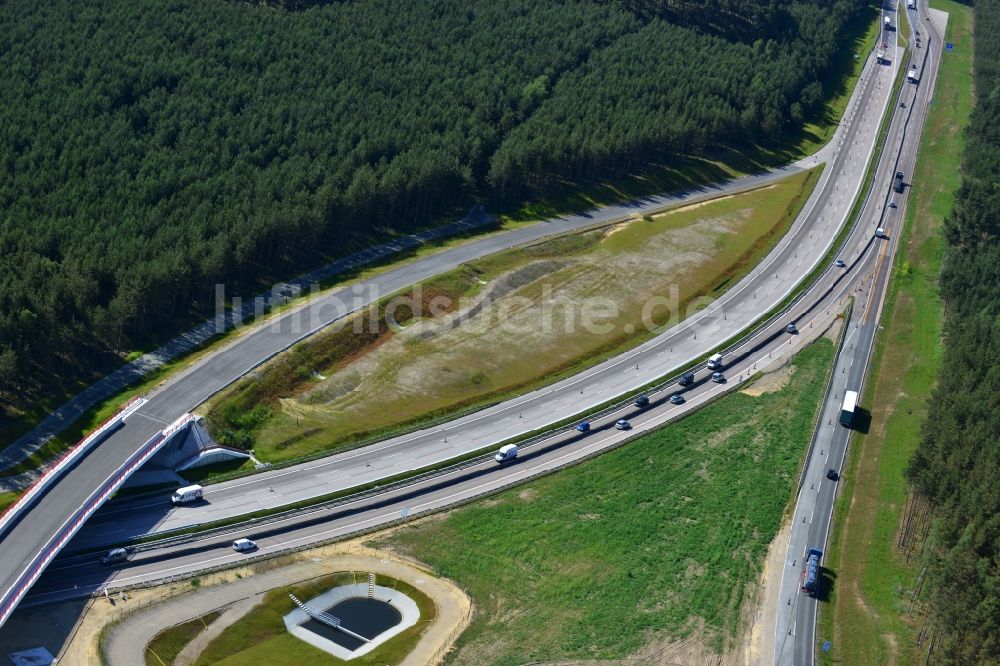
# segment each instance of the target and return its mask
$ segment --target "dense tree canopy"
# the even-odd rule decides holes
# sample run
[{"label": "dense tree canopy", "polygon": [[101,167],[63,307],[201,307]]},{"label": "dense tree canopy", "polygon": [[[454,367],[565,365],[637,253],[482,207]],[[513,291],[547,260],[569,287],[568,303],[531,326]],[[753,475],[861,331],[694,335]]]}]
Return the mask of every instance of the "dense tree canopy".
[{"label": "dense tree canopy", "polygon": [[535,197],[570,179],[613,176],[641,164],[742,142],[774,139],[809,113],[824,97],[819,78],[830,68],[837,40],[859,3],[854,0],[723,0],[413,0],[278,1],[256,5],[210,0],[10,0],[0,8],[0,400],[22,399],[53,373],[75,372],[102,350],[117,351],[177,326],[178,316],[207,311],[215,282],[240,292],[365,239],[408,229],[479,200]]},{"label": "dense tree canopy", "polygon": [[996,362],[1000,355],[1000,0],[977,0],[975,7],[975,47],[974,76],[977,104],[971,117],[962,171],[962,184],[944,228],[948,246],[940,287],[946,304],[944,361],[921,444],[912,459],[909,474],[917,490],[929,499],[936,517],[928,579],[932,588],[932,620],[941,639],[936,650],[940,663],[991,664],[1000,660],[1000,365]]}]

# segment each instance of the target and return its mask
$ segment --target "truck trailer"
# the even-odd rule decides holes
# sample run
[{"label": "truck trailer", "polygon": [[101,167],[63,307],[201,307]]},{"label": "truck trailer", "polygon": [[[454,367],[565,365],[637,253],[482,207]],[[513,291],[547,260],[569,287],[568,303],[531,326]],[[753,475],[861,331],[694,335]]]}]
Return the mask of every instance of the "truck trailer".
[{"label": "truck trailer", "polygon": [[821,550],[816,548],[810,548],[803,564],[801,590],[812,596],[816,596],[819,585],[820,569],[820,560],[823,554]]},{"label": "truck trailer", "polygon": [[884,25],[885,29],[890,30],[892,26],[891,17],[887,15],[887,16],[884,17]]}]

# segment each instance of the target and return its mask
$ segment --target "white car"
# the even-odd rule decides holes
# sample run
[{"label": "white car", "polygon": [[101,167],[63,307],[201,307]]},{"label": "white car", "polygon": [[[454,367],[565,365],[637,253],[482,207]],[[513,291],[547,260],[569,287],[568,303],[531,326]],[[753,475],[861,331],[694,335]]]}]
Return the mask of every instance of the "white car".
[{"label": "white car", "polygon": [[835,263],[835,264],[838,268],[842,268],[846,267],[846,263],[841,259],[838,258]]},{"label": "white car", "polygon": [[232,548],[237,552],[249,552],[257,549],[257,544],[253,541],[247,538],[243,538],[233,541]]},{"label": "white car", "polygon": [[631,428],[629,421],[624,419],[616,421],[615,428],[619,430],[627,430]]},{"label": "white car", "polygon": [[725,377],[722,372],[715,372],[711,377],[711,381],[718,383],[725,383]]}]

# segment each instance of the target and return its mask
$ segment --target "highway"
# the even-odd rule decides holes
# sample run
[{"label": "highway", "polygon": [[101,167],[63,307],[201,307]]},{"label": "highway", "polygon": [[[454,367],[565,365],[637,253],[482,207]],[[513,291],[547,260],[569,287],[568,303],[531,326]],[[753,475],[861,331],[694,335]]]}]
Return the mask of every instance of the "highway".
[{"label": "highway", "polygon": [[[71,547],[77,549],[112,543],[138,535],[169,531],[226,518],[246,512],[279,506],[342,490],[427,467],[534,430],[571,415],[585,411],[666,375],[724,342],[731,335],[748,326],[781,300],[825,252],[853,199],[847,183],[854,174],[860,178],[860,165],[857,172],[842,166],[840,176],[827,180],[826,196],[818,196],[784,244],[754,271],[755,278],[733,288],[721,301],[643,346],[566,380],[440,426],[388,439],[375,445],[291,467],[206,487],[205,504],[174,509],[164,498],[117,504],[99,513]],[[866,90],[876,93],[886,90],[879,79],[868,78]],[[881,111],[865,118],[873,136]],[[862,144],[842,156],[868,154]],[[886,103],[880,94],[871,94],[872,103]],[[786,278],[789,265],[794,271]]]},{"label": "highway", "polygon": [[[761,333],[734,353],[727,372],[732,379],[725,385],[711,382],[708,370],[698,371],[695,384],[683,391],[687,402],[677,406],[667,400],[676,387],[653,394],[651,404],[643,409],[631,405],[594,420],[591,432],[581,434],[571,428],[523,449],[516,460],[504,465],[487,460],[358,500],[346,499],[336,506],[311,510],[263,524],[230,528],[223,534],[187,537],[169,545],[148,547],[131,555],[127,563],[110,568],[100,565],[95,554],[70,555],[57,559],[28,596],[30,602],[45,602],[106,589],[116,589],[247,560],[248,555],[235,553],[229,546],[234,538],[251,537],[261,548],[250,555],[267,555],[384,526],[405,517],[412,518],[490,493],[608,450],[717,398],[723,391],[738,389],[751,374],[782,363],[800,348],[822,334],[843,306],[848,273],[830,275],[834,288],[819,301],[802,305],[801,334],[788,335],[784,319]],[[615,430],[614,423],[623,417],[629,420],[633,428],[627,431]]]},{"label": "highway", "polygon": [[[439,462],[539,428],[589,409],[671,373],[725,343],[784,299],[824,256],[851,207],[862,180],[888,96],[895,67],[878,67],[870,60],[832,142],[817,155],[786,168],[715,189],[612,207],[593,214],[569,217],[486,237],[416,260],[380,274],[356,288],[345,288],[315,299],[238,338],[150,396],[149,402],[45,495],[29,515],[4,536],[4,557],[0,565],[0,589],[11,589],[24,567],[97,483],[107,477],[128,454],[162,427],[247,371],[304,336],[366,305],[373,298],[394,292],[472,259],[560,232],[585,227],[669,204],[769,182],[820,162],[827,163],[822,178],[799,219],[763,262],[716,302],[634,350],[546,388],[441,426],[388,440],[362,450],[213,487],[207,497],[207,513],[162,512],[162,505],[124,513],[108,522],[96,517],[95,526],[112,524],[117,534],[163,529],[242,513],[249,509],[283,504],[302,497],[320,495]],[[845,257],[857,271],[872,247],[870,229],[852,235]],[[830,270],[810,293],[831,295],[845,274]],[[739,351],[727,361],[729,377],[740,370]],[[68,582],[66,569],[55,569],[47,577]],[[789,315],[807,321],[813,310]],[[802,308],[819,306],[804,299]]]},{"label": "highway", "polygon": [[[827,471],[832,469],[839,475],[843,468],[851,431],[838,423],[845,390],[862,391],[898,244],[899,233],[908,197],[909,187],[900,195],[884,187],[883,191],[897,204],[897,208],[867,209],[862,214],[868,226],[883,226],[890,237],[872,258],[876,264],[857,295],[857,304],[852,315],[842,351],[837,360],[830,391],[807,466],[805,480],[797,498],[782,575],[774,643],[775,663],[780,665],[811,666],[825,637],[816,637],[816,623],[821,601],[828,597],[836,577],[825,571],[816,599],[799,591],[804,555],[812,546],[826,551],[839,479],[827,479]],[[883,186],[897,169],[909,177],[914,171],[920,134],[932,95],[943,44],[943,26],[936,26],[922,9],[908,11],[910,27],[921,31],[921,36],[910,34],[909,41],[914,46],[908,63],[916,63],[921,76],[917,84],[906,82],[900,93],[900,107],[891,127],[887,147],[897,166],[887,162],[880,176]],[[856,417],[856,423],[866,420],[866,412]]]},{"label": "highway", "polygon": [[[687,399],[683,405],[671,405],[666,399],[676,388],[659,392],[648,409],[629,407],[594,422],[594,430],[583,435],[570,429],[524,450],[518,461],[506,467],[489,461],[367,498],[301,514],[275,522],[147,550],[132,555],[127,565],[110,570],[95,563],[94,554],[64,557],[57,561],[30,594],[33,601],[46,601],[105,587],[115,588],[235,562],[246,558],[227,548],[233,539],[244,536],[255,539],[264,554],[346,535],[395,521],[405,512],[410,518],[503,487],[596,453],[698,407],[728,389],[738,388],[742,379],[781,361],[816,335],[842,311],[860,279],[873,271],[885,243],[874,239],[872,226],[860,224],[848,238],[842,256],[848,263],[846,270],[831,266],[786,317],[778,319],[728,355],[726,373],[730,380],[726,386],[710,382],[706,370],[700,370],[696,384],[683,392]],[[299,486],[331,492],[342,477],[347,488],[365,478],[384,478],[395,470],[386,446],[401,446],[389,443],[315,462],[300,469],[289,468],[210,487],[205,505],[168,511],[165,501],[138,500],[108,506],[88,526],[74,547],[89,546],[133,532],[135,517],[147,512],[155,525],[139,524],[139,532],[172,527],[238,513],[230,505],[246,509],[270,505],[279,492],[284,498],[275,503],[286,503]],[[870,207],[881,210],[885,205],[883,184],[877,184]],[[624,432],[613,429],[615,419],[630,418],[634,430]],[[879,172],[880,178],[891,180],[894,162],[888,161]],[[784,327],[793,319],[802,333],[789,336]],[[460,435],[458,426],[449,425],[449,438]]]}]

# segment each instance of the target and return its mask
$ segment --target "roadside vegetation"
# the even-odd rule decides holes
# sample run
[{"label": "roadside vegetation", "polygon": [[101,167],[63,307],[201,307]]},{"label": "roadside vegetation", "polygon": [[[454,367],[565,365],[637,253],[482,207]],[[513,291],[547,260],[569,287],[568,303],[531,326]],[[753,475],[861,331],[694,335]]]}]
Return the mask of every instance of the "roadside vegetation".
[{"label": "roadside vegetation", "polygon": [[160,632],[146,647],[145,657],[145,666],[172,666],[177,656],[184,648],[190,642],[220,616],[221,612],[212,612]]},{"label": "roadside vegetation", "polygon": [[16,492],[4,492],[0,494],[0,512],[2,512],[15,502],[20,495],[20,493]]},{"label": "roadside vegetation", "polygon": [[624,658],[628,656],[665,654],[672,643],[687,637],[718,655],[730,648],[745,625],[744,608],[761,573],[764,556],[781,523],[824,390],[834,352],[829,338],[806,347],[793,361],[787,384],[770,386],[768,393],[733,393],[679,421],[595,459],[456,510],[399,529],[377,541],[380,548],[391,547],[432,566],[437,573],[455,581],[472,595],[477,612],[448,661],[454,664],[512,664]]},{"label": "roadside vegetation", "polygon": [[[923,600],[917,594],[926,517],[911,513],[913,502],[904,472],[919,442],[942,361],[942,304],[939,282],[944,255],[943,222],[951,213],[960,181],[960,162],[972,105],[972,9],[946,0],[933,0],[932,6],[950,13],[946,40],[956,45],[942,60],[934,98],[920,144],[918,163],[883,318],[884,331],[879,335],[873,368],[861,405],[872,413],[870,431],[854,434],[824,565],[838,574],[831,593],[831,605],[820,614],[819,638],[832,640],[832,651],[818,654],[821,663],[920,663],[929,643]],[[935,401],[935,421],[941,416]]]},{"label": "roadside vegetation", "polygon": [[729,8],[699,3],[528,3],[518,0],[465,3],[441,0],[420,6],[376,0],[325,3],[299,11],[278,11],[246,3],[66,2],[10,2],[0,8],[0,76],[13,101],[2,109],[0,202],[6,214],[0,237],[0,392],[5,422],[30,423],[38,405],[51,403],[210,310],[214,284],[226,282],[230,293],[253,292],[269,282],[486,200],[492,209],[520,210],[525,201],[558,199],[565,193],[660,170],[674,189],[714,180],[794,155],[788,137],[822,114],[825,99],[840,92],[838,49],[856,52],[854,27],[868,7],[846,0],[743,4]]},{"label": "roadside vegetation", "polygon": [[[1000,454],[1000,387],[995,360],[1000,349],[1000,155],[1000,1],[982,0],[974,4],[975,31],[973,83],[976,104],[971,114],[961,165],[961,182],[943,226],[945,247],[940,286],[945,305],[944,330],[945,348],[930,403],[932,417],[926,420],[918,446],[906,470],[916,496],[903,520],[918,520],[929,514],[931,525],[923,562],[932,659],[938,663],[993,664],[1000,662]],[[967,91],[969,81],[966,70],[960,77]]]},{"label": "roadside vegetation", "polygon": [[[275,462],[320,452],[471,409],[556,381],[651,338],[663,325],[676,321],[714,299],[753,268],[787,230],[810,195],[821,170],[815,169],[762,188],[595,230],[563,236],[475,261],[422,285],[418,296],[408,294],[398,309],[393,298],[381,306],[376,321],[366,312],[342,327],[305,342],[212,402],[207,416],[213,433],[222,443],[254,449],[258,459]],[[664,298],[667,303],[643,318],[650,297]],[[386,321],[391,318],[404,326],[393,330]],[[584,325],[589,316],[596,325]]]},{"label": "roadside vegetation", "polygon": [[340,573],[268,592],[262,602],[229,627],[208,645],[195,662],[195,666],[240,666],[248,664],[264,664],[276,666],[298,666],[304,664],[322,664],[345,663],[362,666],[397,664],[414,648],[424,630],[436,618],[436,608],[432,600],[418,589],[402,581],[379,576],[377,584],[395,589],[409,596],[418,606],[420,617],[416,624],[367,654],[344,662],[287,633],[283,621],[284,616],[296,607],[288,595],[292,594],[306,602],[333,587],[367,581],[367,574]]}]

